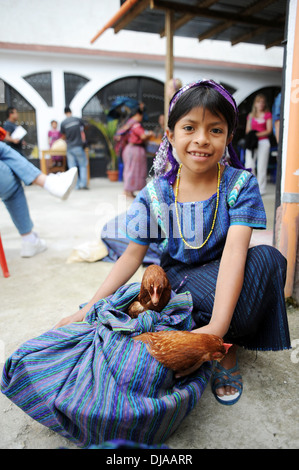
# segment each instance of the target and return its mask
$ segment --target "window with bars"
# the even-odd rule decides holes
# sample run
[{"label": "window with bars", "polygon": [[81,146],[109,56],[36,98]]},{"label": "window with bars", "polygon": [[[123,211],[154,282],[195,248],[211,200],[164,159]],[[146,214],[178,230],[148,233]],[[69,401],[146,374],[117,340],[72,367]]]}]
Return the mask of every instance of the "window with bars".
[{"label": "window with bars", "polygon": [[80,75],[71,73],[64,73],[64,77],[65,97],[65,106],[69,106],[72,100],[85,84],[89,82],[89,79]]},{"label": "window with bars", "polygon": [[53,105],[52,96],[52,81],[51,72],[40,72],[42,73],[37,73],[29,75],[23,77],[25,81],[31,85],[40,95],[45,101],[49,107]]},{"label": "window with bars", "polygon": [[[148,130],[154,130],[158,123],[159,116],[164,113],[164,83],[155,79],[139,76],[129,76],[112,82],[101,89],[92,97],[84,107],[82,111],[82,117],[87,124],[90,119],[106,122],[107,113],[111,108],[113,101],[118,97],[127,97],[145,104],[145,118],[143,122],[144,128]],[[105,153],[106,144],[104,139],[99,130],[93,126],[88,125],[86,133],[92,152],[97,156]],[[129,117],[128,109],[121,119],[125,119]]]}]

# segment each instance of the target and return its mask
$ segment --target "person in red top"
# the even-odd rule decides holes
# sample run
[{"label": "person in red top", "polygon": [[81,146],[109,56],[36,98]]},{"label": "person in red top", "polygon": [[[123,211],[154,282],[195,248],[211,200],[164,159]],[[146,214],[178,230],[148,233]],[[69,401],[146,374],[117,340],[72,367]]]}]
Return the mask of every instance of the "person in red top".
[{"label": "person in red top", "polygon": [[142,189],[146,185],[147,167],[147,160],[145,146],[145,142],[153,135],[153,131],[146,132],[142,126],[143,114],[143,104],[141,103],[137,111],[127,122],[125,126],[130,128],[128,135],[127,143],[123,151],[122,156],[124,167],[123,177],[124,183],[124,194],[128,197],[135,197],[134,192]]},{"label": "person in red top", "polygon": [[272,132],[272,115],[268,108],[266,97],[262,94],[257,94],[254,100],[251,113],[247,117],[246,131],[245,132],[247,135],[251,130],[256,131],[256,135],[258,138],[258,147],[253,151],[246,149],[245,156],[245,167],[252,169],[253,174],[255,174],[255,168],[257,163],[257,178],[261,195],[266,194],[267,176],[267,172],[270,149],[270,142],[269,137]]}]

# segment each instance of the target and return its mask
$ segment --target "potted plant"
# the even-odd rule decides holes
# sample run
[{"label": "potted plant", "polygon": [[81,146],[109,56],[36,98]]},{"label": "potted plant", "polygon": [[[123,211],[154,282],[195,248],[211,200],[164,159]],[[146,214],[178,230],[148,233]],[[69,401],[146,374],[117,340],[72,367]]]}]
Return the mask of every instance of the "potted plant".
[{"label": "potted plant", "polygon": [[114,136],[117,130],[118,120],[116,119],[110,120],[105,123],[91,119],[89,122],[92,125],[98,128],[102,134],[104,138],[108,148],[109,158],[109,162],[107,166],[107,174],[108,178],[112,181],[118,181],[118,160],[116,152],[114,146]]}]

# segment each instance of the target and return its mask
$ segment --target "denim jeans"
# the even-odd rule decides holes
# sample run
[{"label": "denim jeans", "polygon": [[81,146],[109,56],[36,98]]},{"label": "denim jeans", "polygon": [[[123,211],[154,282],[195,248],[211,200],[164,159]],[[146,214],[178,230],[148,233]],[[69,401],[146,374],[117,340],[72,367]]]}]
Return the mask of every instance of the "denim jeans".
[{"label": "denim jeans", "polygon": [[0,196],[8,211],[14,224],[21,235],[31,232],[33,227],[33,223],[30,217],[28,205],[21,182],[14,174],[11,169],[0,160]]},{"label": "denim jeans", "polygon": [[19,154],[19,153],[3,142],[0,142],[0,161],[9,167],[17,177],[23,181],[26,185],[30,185],[42,172],[32,164],[25,158]]},{"label": "denim jeans", "polygon": [[67,148],[67,158],[68,168],[77,167],[79,168],[79,175],[76,187],[76,189],[83,188],[87,188],[87,160],[86,155],[84,150],[80,145],[75,147]]},{"label": "denim jeans", "polygon": [[0,197],[7,209],[18,231],[21,235],[31,232],[33,227],[33,223],[30,217],[28,205],[21,181],[22,180],[26,185],[30,185],[37,177],[41,172],[25,158],[5,143],[0,142]]}]

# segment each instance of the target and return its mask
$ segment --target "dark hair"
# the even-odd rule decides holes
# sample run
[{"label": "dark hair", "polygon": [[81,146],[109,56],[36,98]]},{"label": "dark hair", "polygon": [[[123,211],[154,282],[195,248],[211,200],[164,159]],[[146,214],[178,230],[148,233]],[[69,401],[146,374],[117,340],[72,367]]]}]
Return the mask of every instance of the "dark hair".
[{"label": "dark hair", "polygon": [[130,113],[129,114],[128,119],[132,117],[137,114],[141,115],[142,117],[144,114],[144,110],[139,106],[136,108],[132,109]]},{"label": "dark hair", "polygon": [[16,109],[15,107],[11,107],[11,106],[7,108],[6,113],[6,117],[9,118],[10,114],[12,114]]},{"label": "dark hair", "polygon": [[70,107],[66,106],[64,109],[64,113],[71,113],[71,111]]},{"label": "dark hair", "polygon": [[[168,120],[168,128],[172,131],[174,131],[175,124],[195,107],[203,107],[204,110],[207,109],[213,114],[218,116],[222,115],[226,121],[228,126],[228,138],[232,135],[237,127],[238,115],[238,109],[234,99],[223,87],[212,80],[205,80],[192,83],[180,89],[172,98],[170,104],[170,110]],[[163,176],[172,184],[176,176],[179,165],[172,152],[172,146],[169,141],[166,147],[167,159],[171,166],[170,170]],[[232,166],[239,169],[245,169],[233,147],[232,142],[227,145],[229,158],[227,163]],[[156,158],[159,153],[163,155],[164,147],[164,143],[157,153]]]},{"label": "dark hair", "polygon": [[184,116],[190,112],[195,107],[202,107],[209,110],[213,114],[219,116],[220,113],[225,119],[228,125],[228,136],[230,136],[235,130],[237,123],[237,114],[235,110],[229,102],[216,90],[212,88],[203,86],[192,87],[180,96],[171,111],[168,120],[168,126],[171,131],[173,131],[176,123]]}]

